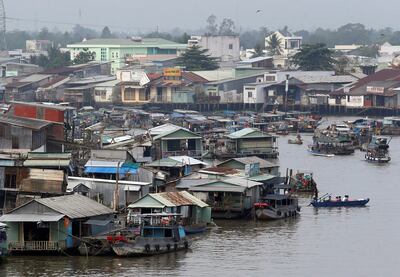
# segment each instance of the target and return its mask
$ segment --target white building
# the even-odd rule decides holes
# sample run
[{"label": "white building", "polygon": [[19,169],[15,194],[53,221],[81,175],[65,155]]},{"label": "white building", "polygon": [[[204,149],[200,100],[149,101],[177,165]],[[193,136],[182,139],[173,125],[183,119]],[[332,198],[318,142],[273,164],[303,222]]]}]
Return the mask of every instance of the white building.
[{"label": "white building", "polygon": [[220,59],[220,67],[233,67],[236,62],[240,60],[240,43],[239,36],[191,36],[191,39],[188,40],[188,45],[189,47],[197,45],[204,49],[208,49],[208,53],[213,57]]},{"label": "white building", "polygon": [[120,89],[120,80],[113,80],[109,81],[97,84],[94,87],[94,99],[96,103],[110,103],[118,101]]},{"label": "white building", "polygon": [[387,64],[392,62],[394,58],[400,55],[400,46],[398,45],[392,45],[388,42],[387,42],[380,46],[379,53],[378,62],[381,63]]},{"label": "white building", "polygon": [[278,39],[279,39],[281,44],[281,48],[283,51],[282,55],[287,57],[297,52],[300,48],[301,47],[303,38],[300,36],[295,36],[289,32],[277,31],[265,38],[265,47],[267,48],[269,44],[269,41],[272,36],[272,35],[276,35]]}]

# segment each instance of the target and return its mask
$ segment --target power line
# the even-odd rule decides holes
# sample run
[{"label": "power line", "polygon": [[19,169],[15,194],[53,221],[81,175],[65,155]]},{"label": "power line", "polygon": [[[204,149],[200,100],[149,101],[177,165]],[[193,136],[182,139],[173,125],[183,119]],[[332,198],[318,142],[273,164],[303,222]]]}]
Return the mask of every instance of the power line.
[{"label": "power line", "polygon": [[153,28],[138,27],[126,26],[110,25],[106,25],[90,23],[85,23],[79,24],[75,22],[58,21],[44,20],[40,20],[28,18],[7,17],[3,17],[7,20],[10,21],[15,21],[19,22],[20,21],[31,22],[49,24],[66,25],[70,26],[74,26],[78,25],[90,27],[98,27],[103,28],[101,27],[107,26],[114,29],[127,30],[153,30]]}]

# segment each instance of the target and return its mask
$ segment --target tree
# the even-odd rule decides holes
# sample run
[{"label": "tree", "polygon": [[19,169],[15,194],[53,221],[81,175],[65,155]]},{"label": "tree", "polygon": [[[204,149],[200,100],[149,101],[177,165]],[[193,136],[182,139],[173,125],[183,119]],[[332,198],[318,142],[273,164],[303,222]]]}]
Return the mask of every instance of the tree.
[{"label": "tree", "polygon": [[228,18],[224,18],[222,22],[219,27],[219,35],[226,35],[224,36],[236,35],[235,31],[235,24],[233,20]]},{"label": "tree", "polygon": [[48,56],[42,55],[38,57],[31,56],[31,63],[35,64],[47,69],[62,67],[70,65],[70,53],[68,52],[62,52],[58,49],[54,47],[51,47],[48,51]]},{"label": "tree", "polygon": [[291,63],[297,66],[301,70],[309,71],[318,70],[333,70],[334,68],[335,61],[332,56],[333,55],[333,51],[327,48],[325,44],[321,43],[313,44],[314,45],[306,44],[302,45],[301,50],[291,57]]},{"label": "tree", "polygon": [[114,36],[111,33],[111,32],[108,26],[105,26],[102,31],[101,36],[101,38],[111,38]]},{"label": "tree", "polygon": [[261,44],[256,44],[255,48],[254,49],[254,54],[250,57],[253,58],[260,57],[264,56],[264,52],[263,51],[264,49]]},{"label": "tree", "polygon": [[214,70],[219,68],[218,62],[216,58],[214,58],[207,54],[208,49],[201,49],[200,46],[195,45],[187,49],[178,59],[177,64],[180,66],[185,67],[185,69],[189,71],[210,70]]},{"label": "tree", "polygon": [[346,56],[342,56],[338,58],[337,57],[336,61],[334,69],[335,69],[335,73],[338,75],[343,75],[347,74],[350,70],[349,69],[350,61]]},{"label": "tree", "polygon": [[206,35],[217,35],[218,31],[217,17],[215,15],[211,15],[207,18],[206,23],[207,21],[206,31]]},{"label": "tree", "polygon": [[82,51],[78,53],[73,61],[73,64],[82,64],[87,63],[94,60],[95,58],[95,53],[93,52],[88,51],[88,49],[86,48],[84,48],[83,51]]},{"label": "tree", "polygon": [[277,55],[281,55],[283,51],[281,43],[282,43],[281,39],[274,33],[267,39],[267,44],[266,48],[270,55],[274,56]]}]

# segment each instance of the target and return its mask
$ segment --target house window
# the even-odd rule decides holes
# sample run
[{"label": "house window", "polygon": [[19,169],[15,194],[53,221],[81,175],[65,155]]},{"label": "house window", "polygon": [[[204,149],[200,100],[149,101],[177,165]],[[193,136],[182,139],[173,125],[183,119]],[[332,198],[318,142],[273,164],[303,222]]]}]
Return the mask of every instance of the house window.
[{"label": "house window", "polygon": [[19,149],[19,141],[18,136],[14,136],[10,137],[12,138],[12,149]]},{"label": "house window", "polygon": [[112,52],[112,58],[116,57],[114,56],[114,52]]},{"label": "house window", "polygon": [[139,100],[142,101],[147,101],[148,99],[147,100],[147,95],[144,89],[141,89],[139,92]]},{"label": "house window", "polygon": [[16,188],[16,175],[14,174],[5,174],[5,180],[4,187],[7,188]]},{"label": "house window", "polygon": [[233,49],[233,44],[229,44],[228,48],[231,50]]},{"label": "house window", "polygon": [[120,57],[119,56],[118,52],[116,52],[115,55],[116,58]]},{"label": "house window", "polygon": [[101,61],[106,61],[107,59],[107,49],[105,48],[101,48]]},{"label": "house window", "polygon": [[101,98],[102,100],[106,100],[106,91],[104,90],[105,91],[101,91]]},{"label": "house window", "polygon": [[124,94],[124,100],[127,101],[134,101],[135,99],[135,90],[133,89],[125,89]]},{"label": "house window", "polygon": [[252,92],[250,91],[248,91],[248,98],[252,98]]},{"label": "house window", "polygon": [[290,48],[295,49],[299,48],[298,47],[298,42],[296,41],[290,41]]}]

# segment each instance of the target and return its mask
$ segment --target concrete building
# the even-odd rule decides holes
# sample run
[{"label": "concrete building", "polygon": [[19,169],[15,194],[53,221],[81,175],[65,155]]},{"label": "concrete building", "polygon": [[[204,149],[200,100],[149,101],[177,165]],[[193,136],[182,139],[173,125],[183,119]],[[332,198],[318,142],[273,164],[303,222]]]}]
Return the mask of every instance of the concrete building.
[{"label": "concrete building", "polygon": [[208,49],[208,53],[213,57],[220,59],[220,67],[233,67],[236,62],[240,60],[240,41],[239,36],[192,36],[190,40],[188,40],[188,45],[189,47],[197,45],[204,49]]},{"label": "concrete building", "polygon": [[276,35],[280,41],[282,50],[283,50],[282,55],[285,56],[289,56],[297,52],[300,48],[301,47],[303,38],[300,36],[296,36],[289,32],[281,31],[277,31],[265,38],[265,47],[268,47],[268,43],[272,35]]},{"label": "concrete building", "polygon": [[129,39],[93,39],[74,44],[67,45],[67,47],[70,51],[72,61],[81,52],[85,50],[90,52],[94,52],[96,61],[112,61],[111,69],[111,73],[114,74],[116,70],[121,68],[133,61],[147,58],[151,56],[155,58],[169,57],[171,58],[176,57],[188,47],[184,44],[180,44],[160,38],[147,38],[133,37]]}]

